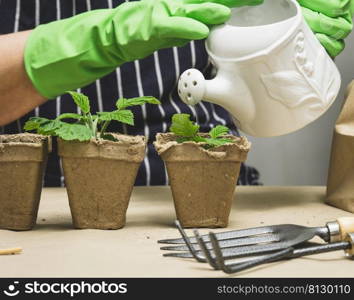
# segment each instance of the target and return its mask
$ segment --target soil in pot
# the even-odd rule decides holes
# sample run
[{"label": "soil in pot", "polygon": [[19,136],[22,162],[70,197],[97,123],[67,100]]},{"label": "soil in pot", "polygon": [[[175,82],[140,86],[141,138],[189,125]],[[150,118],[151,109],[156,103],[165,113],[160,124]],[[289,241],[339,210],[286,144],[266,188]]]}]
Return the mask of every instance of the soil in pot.
[{"label": "soil in pot", "polygon": [[240,169],[240,164],[246,160],[248,152],[250,148],[250,144],[245,137],[225,136],[235,142],[207,150],[199,143],[192,142],[176,143],[176,134],[170,133],[157,135],[154,145],[166,165],[172,191],[177,217],[183,227],[187,228],[194,227],[207,227],[211,228],[227,226],[232,203]]},{"label": "soil in pot", "polygon": [[139,166],[144,158],[146,145],[145,138],[141,136],[131,136],[116,134],[111,134],[119,141],[97,140],[93,139],[89,142],[69,141],[58,139],[59,154],[62,158],[62,162],[69,201],[74,227],[83,229],[87,228],[96,229],[119,229],[125,225],[126,217],[126,213]]},{"label": "soil in pot", "polygon": [[47,160],[48,153],[50,150],[50,140],[48,137],[35,134],[31,134],[25,133],[26,134],[0,135],[0,228],[4,229],[19,230],[28,230],[32,229],[36,222],[41,193],[43,177]]}]

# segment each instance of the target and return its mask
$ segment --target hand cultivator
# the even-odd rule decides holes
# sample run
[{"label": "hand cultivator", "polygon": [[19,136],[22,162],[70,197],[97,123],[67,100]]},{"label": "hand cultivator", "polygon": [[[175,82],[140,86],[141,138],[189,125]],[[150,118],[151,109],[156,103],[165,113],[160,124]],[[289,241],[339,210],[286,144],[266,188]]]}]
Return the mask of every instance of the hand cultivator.
[{"label": "hand cultivator", "polygon": [[[310,255],[340,250],[345,250],[346,254],[350,256],[354,256],[354,218],[339,218],[337,221],[329,222],[323,227],[307,227],[287,224],[261,227],[217,233],[210,232],[208,235],[200,235],[198,231],[194,229],[194,237],[187,236],[185,232],[177,220],[176,225],[182,237],[177,239],[160,240],[159,243],[174,244],[174,245],[160,247],[163,250],[177,251],[179,252],[165,253],[164,256],[187,258],[194,258],[200,262],[208,262],[215,270],[222,270],[226,273],[234,273],[263,264],[283,259],[290,259]],[[317,243],[309,242],[316,236],[322,239],[326,243]],[[234,259],[241,260],[237,262],[226,262]]]}]

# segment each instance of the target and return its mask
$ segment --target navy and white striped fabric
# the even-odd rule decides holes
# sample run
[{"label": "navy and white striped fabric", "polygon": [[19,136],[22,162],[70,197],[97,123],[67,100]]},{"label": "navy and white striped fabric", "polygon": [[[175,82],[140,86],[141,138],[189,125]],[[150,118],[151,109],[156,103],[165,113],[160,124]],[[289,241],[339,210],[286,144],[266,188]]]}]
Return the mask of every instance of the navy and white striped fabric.
[{"label": "navy and white striped fabric", "polygon": [[[135,127],[116,124],[112,124],[108,130],[134,135],[138,134],[147,136],[149,141],[146,158],[140,168],[137,178],[136,185],[167,185],[168,181],[164,165],[152,146],[152,142],[157,132],[165,132],[169,129],[171,116],[175,113],[189,113],[201,126],[202,131],[206,131],[212,127],[219,124],[227,125],[236,132],[236,129],[227,112],[219,106],[204,102],[193,107],[185,105],[179,98],[176,88],[177,81],[181,73],[188,68],[196,68],[202,71],[207,77],[211,69],[203,41],[195,41],[182,48],[174,48],[161,50],[142,60],[124,64],[114,72],[90,85],[78,90],[89,96],[92,102],[92,111],[98,111],[113,110],[115,102],[119,97],[135,97],[145,95],[155,96],[161,100],[162,106],[149,105],[134,108],[136,123]],[[125,0],[0,0],[0,34],[4,34],[31,29],[38,25],[73,16],[89,10],[115,7]],[[24,122],[31,116],[41,116],[49,118],[54,118],[63,112],[76,112],[76,107],[67,94],[47,102],[20,119],[1,128],[1,133],[14,133],[21,132]],[[56,153],[56,144],[54,143],[54,153],[50,155],[45,180],[45,186],[64,186],[62,169]],[[257,185],[259,176],[255,169],[242,165],[239,184],[246,185]]]}]

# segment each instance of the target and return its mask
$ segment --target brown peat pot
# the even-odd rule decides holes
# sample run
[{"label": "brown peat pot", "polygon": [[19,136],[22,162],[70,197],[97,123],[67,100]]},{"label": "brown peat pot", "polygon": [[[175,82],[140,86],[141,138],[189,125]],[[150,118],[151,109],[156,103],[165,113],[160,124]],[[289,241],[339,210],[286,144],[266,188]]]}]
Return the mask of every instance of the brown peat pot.
[{"label": "brown peat pot", "polygon": [[34,134],[24,133],[26,134],[0,135],[0,229],[23,230],[28,230],[32,229],[36,222],[42,188],[43,177],[46,165],[48,153],[50,150],[50,139],[45,136]]},{"label": "brown peat pot", "polygon": [[225,136],[235,141],[231,143],[219,147],[207,150],[202,147],[202,144],[193,142],[176,143],[176,136],[172,133],[160,134],[156,135],[156,140],[154,144],[157,151],[164,161],[166,165],[175,206],[177,218],[184,228],[197,227],[205,227],[214,228],[227,226],[233,198],[239,174],[241,162],[245,161],[250,148],[250,144],[245,137]]},{"label": "brown peat pot", "polygon": [[141,136],[130,136],[117,134],[113,134],[119,141],[97,140],[92,139],[90,142],[69,141],[65,141],[58,138],[58,152],[61,157],[65,180],[74,227],[82,229],[88,228],[95,229],[117,229],[121,228],[125,225],[126,213],[134,184],[139,166],[144,158],[146,145],[145,138]]}]

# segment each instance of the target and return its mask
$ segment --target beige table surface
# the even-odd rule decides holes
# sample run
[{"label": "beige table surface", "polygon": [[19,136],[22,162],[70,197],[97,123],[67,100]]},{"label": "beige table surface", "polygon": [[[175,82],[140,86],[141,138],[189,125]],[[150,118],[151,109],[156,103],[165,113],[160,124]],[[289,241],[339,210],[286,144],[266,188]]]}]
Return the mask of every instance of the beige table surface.
[{"label": "beige table surface", "polygon": [[[127,224],[123,229],[110,231],[92,230],[76,230],[72,228],[70,212],[66,192],[64,188],[48,188],[43,191],[37,225],[32,231],[20,232],[0,230],[0,248],[19,246],[23,247],[23,254],[8,256],[0,256],[0,277],[231,277],[219,271],[214,271],[206,264],[198,263],[190,259],[182,259],[162,257],[162,252],[159,248],[158,239],[178,237],[177,230],[172,226],[175,215],[170,189],[166,187],[138,187],[134,189],[127,216]],[[323,204],[325,187],[238,187],[231,216],[230,229],[235,229],[273,224],[290,223],[314,226],[322,225],[329,221],[341,216],[349,216],[353,214]],[[309,257],[273,263],[231,276],[246,277],[354,277],[354,262],[345,258],[343,250]]]}]

